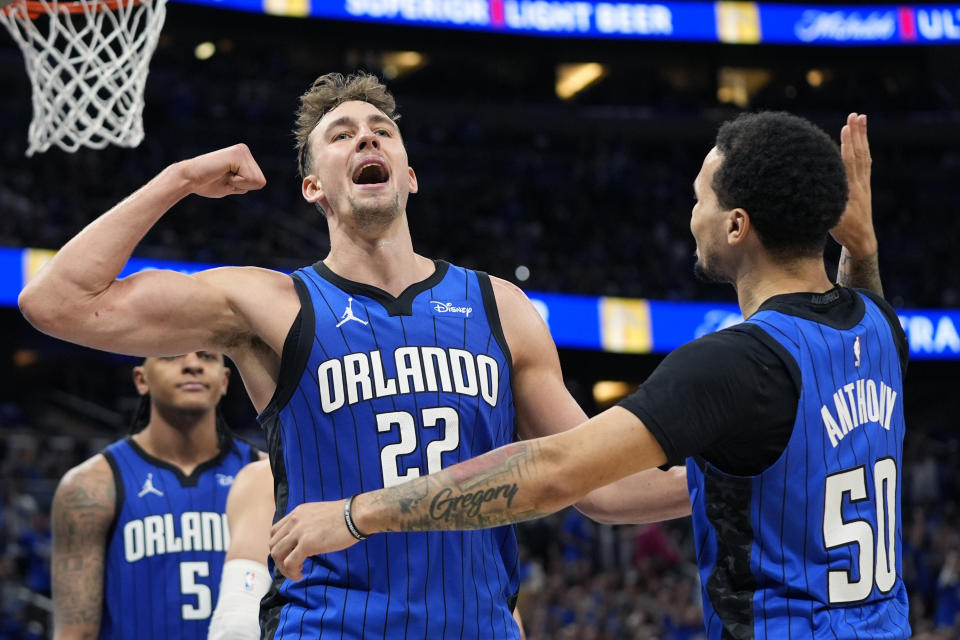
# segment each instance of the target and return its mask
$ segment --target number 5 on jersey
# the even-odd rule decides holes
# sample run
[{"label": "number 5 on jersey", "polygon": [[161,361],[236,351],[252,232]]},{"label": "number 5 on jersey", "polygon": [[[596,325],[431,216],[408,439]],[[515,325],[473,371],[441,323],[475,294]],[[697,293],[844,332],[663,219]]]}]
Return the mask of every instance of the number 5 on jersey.
[{"label": "number 5 on jersey", "polygon": [[[399,442],[384,446],[381,452],[381,464],[384,487],[390,487],[420,476],[421,469],[413,465],[401,474],[399,458],[415,452],[420,445],[415,418],[411,413],[404,411],[387,412],[376,415],[378,433],[386,433],[398,427],[400,438]],[[442,454],[456,450],[460,445],[459,416],[456,410],[451,407],[434,407],[421,410],[422,425],[425,429],[437,427],[443,423],[442,438],[433,440],[426,445],[427,474],[433,473],[442,469]]]}]

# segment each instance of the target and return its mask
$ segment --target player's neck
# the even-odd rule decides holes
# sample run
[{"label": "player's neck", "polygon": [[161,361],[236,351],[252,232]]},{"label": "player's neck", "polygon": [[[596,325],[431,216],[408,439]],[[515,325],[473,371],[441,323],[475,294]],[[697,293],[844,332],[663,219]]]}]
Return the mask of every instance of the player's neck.
[{"label": "player's neck", "polygon": [[163,411],[154,407],[151,412],[151,419],[146,428],[133,436],[136,443],[150,455],[179,467],[187,476],[200,464],[215,457],[219,452],[215,412],[211,411],[200,414],[189,412],[179,412],[174,409]]},{"label": "player's neck", "polygon": [[824,293],[835,286],[828,278],[821,258],[800,259],[783,264],[764,259],[761,264],[755,264],[747,268],[743,268],[734,285],[737,291],[739,306],[744,317],[748,318],[755,313],[762,303],[776,295],[801,292]]},{"label": "player's neck", "polygon": [[337,275],[352,281],[366,283],[381,289],[396,297],[412,284],[424,280],[434,272],[435,266],[432,261],[414,252],[408,228],[404,220],[404,224],[394,224],[377,233],[346,233],[339,229],[331,228],[331,250],[323,262]]}]

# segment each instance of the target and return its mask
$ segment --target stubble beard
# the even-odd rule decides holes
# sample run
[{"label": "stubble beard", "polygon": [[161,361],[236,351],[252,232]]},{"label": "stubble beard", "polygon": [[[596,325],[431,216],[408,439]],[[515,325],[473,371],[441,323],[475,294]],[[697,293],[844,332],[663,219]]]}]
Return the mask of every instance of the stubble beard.
[{"label": "stubble beard", "polygon": [[385,227],[399,217],[401,210],[400,194],[396,193],[385,203],[360,202],[352,198],[350,202],[356,227],[362,230],[370,230]]},{"label": "stubble beard", "polygon": [[700,281],[712,283],[729,283],[731,280],[719,272],[706,266],[701,258],[697,256],[696,262],[693,268],[694,275]]}]

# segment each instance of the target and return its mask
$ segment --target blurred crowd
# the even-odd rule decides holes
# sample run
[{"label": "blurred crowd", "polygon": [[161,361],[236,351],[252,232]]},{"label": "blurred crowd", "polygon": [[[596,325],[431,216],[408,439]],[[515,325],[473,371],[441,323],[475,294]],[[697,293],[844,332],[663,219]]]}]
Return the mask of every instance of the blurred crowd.
[{"label": "blurred crowd", "polygon": [[[407,204],[415,246],[420,252],[482,269],[535,290],[670,299],[729,299],[729,288],[699,283],[690,276],[694,246],[688,229],[693,179],[720,123],[741,110],[716,98],[728,48],[709,51],[717,60],[707,65],[690,54],[608,52],[610,76],[569,103],[552,95],[553,62],[565,60],[559,44],[537,41],[537,55],[520,55],[514,42],[468,54],[456,49],[425,54],[428,65],[389,82],[403,115],[400,125],[421,189]],[[146,91],[145,140],[137,149],[107,149],[66,154],[56,149],[24,159],[30,100],[18,50],[0,48],[0,83],[13,90],[0,98],[0,113],[7,132],[0,144],[0,245],[56,248],[94,218],[171,162],[241,141],[249,145],[268,179],[263,191],[214,201],[191,197],[182,202],[147,236],[137,253],[154,257],[293,269],[324,257],[328,244],[323,215],[302,200],[291,131],[298,97],[321,72],[361,67],[383,73],[380,51],[345,47],[339,31],[318,36],[326,47],[291,33],[282,47],[270,36],[272,22],[219,26],[235,37],[216,39],[218,54],[202,62],[192,56],[197,36],[175,21],[168,24],[152,63]],[[887,61],[865,68],[863,59],[836,52],[834,69],[819,70],[820,84],[811,87],[803,74],[815,61],[803,65],[784,52],[762,54],[775,68],[766,84],[749,98],[748,109],[788,109],[811,118],[837,139],[848,110],[870,113],[874,163],[874,199],[885,287],[895,306],[960,306],[960,288],[947,274],[960,272],[960,257],[951,244],[960,234],[960,193],[954,187],[960,175],[960,95],[956,74],[933,75],[949,61],[919,58],[915,50],[871,54]],[[248,42],[235,32],[259,23],[264,32]],[[527,267],[528,280],[516,277],[520,265]],[[238,17],[219,11],[217,20]]]}]

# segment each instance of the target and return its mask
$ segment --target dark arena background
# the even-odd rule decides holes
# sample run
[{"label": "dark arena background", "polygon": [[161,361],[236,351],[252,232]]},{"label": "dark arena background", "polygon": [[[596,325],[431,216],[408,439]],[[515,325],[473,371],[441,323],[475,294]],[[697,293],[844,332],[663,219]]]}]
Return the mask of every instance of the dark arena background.
[{"label": "dark arena background", "polygon": [[[15,308],[16,293],[44,253],[25,249],[56,249],[94,218],[172,162],[238,142],[248,144],[268,179],[263,191],[213,201],[191,196],[177,205],[149,234],[134,255],[149,266],[169,263],[251,264],[288,271],[323,258],[329,248],[325,221],[301,196],[291,130],[298,97],[322,72],[364,69],[384,77],[398,99],[403,136],[421,188],[407,206],[417,252],[486,271],[522,286],[545,312],[558,344],[568,387],[591,415],[641,383],[669,349],[736,318],[732,288],[698,282],[692,274],[694,244],[688,228],[694,177],[720,123],[744,110],[784,109],[811,119],[837,139],[848,112],[867,112],[873,160],[873,202],[884,288],[909,334],[912,355],[904,395],[908,428],[903,479],[903,567],[916,637],[960,638],[960,392],[960,4],[940,8],[819,6],[827,21],[762,33],[695,23],[684,36],[683,11],[696,9],[713,19],[714,3],[665,3],[675,32],[653,33],[638,17],[599,24],[601,6],[627,7],[627,3],[522,1],[314,0],[315,6],[266,2],[273,14],[172,2],[146,82],[143,141],[136,149],[54,150],[25,157],[32,96],[21,52],[7,32],[0,35],[0,264],[0,493],[0,640],[47,637],[50,633],[49,508],[60,475],[124,433],[137,401],[129,373],[136,360],[72,346],[35,332]],[[519,527],[524,580],[519,603],[530,639],[692,639],[704,636],[689,521],[642,526],[600,526],[569,510]],[[234,430],[262,444],[254,413],[237,377],[225,404]],[[486,7],[489,24],[454,30],[458,11],[471,12]],[[840,249],[830,245],[825,258],[832,276]]]}]

